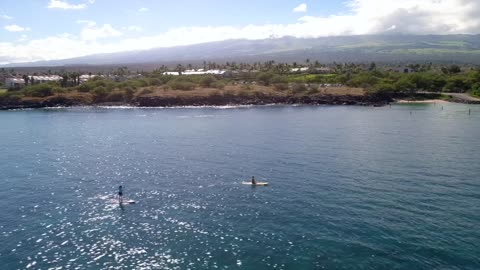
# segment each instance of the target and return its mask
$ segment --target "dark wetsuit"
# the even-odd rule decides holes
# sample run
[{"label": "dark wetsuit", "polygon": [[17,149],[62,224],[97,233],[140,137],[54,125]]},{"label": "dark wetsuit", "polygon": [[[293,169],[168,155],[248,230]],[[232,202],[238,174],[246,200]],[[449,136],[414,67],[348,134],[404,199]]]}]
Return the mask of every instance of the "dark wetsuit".
[{"label": "dark wetsuit", "polygon": [[121,185],[119,188],[118,195],[119,197],[119,201],[123,201],[123,189]]},{"label": "dark wetsuit", "polygon": [[256,181],[254,177],[252,177],[252,181],[251,179],[252,185],[256,185]]}]

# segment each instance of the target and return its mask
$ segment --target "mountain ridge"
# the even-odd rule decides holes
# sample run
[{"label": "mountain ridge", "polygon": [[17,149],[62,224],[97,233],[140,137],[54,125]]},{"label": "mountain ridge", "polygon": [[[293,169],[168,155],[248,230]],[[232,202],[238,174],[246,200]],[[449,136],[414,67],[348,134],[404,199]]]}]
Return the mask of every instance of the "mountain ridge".
[{"label": "mountain ridge", "polygon": [[67,59],[8,64],[1,67],[34,67],[86,65],[127,65],[132,64],[163,63],[167,64],[191,62],[197,64],[204,61],[227,61],[248,62],[274,60],[278,62],[302,62],[308,58],[325,62],[363,62],[367,61],[386,62],[452,62],[470,64],[480,64],[480,35],[413,35],[394,34],[390,35],[368,35],[307,38],[284,37],[272,39],[254,40],[238,39],[172,47],[162,47],[145,50],[139,50],[111,53],[97,54]]}]

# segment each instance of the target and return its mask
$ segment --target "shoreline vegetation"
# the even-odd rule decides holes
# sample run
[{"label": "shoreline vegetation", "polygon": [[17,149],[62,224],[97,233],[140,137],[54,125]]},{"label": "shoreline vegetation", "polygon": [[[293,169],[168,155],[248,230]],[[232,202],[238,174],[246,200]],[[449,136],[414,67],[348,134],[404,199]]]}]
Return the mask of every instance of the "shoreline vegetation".
[{"label": "shoreline vegetation", "polygon": [[249,90],[244,90],[240,87],[236,86],[228,86],[221,90],[210,88],[199,88],[187,92],[180,90],[168,90],[152,88],[141,90],[143,93],[134,94],[130,99],[126,99],[122,93],[115,94],[115,96],[108,96],[104,99],[98,100],[94,94],[88,93],[61,93],[46,97],[23,97],[4,104],[0,105],[0,109],[11,109],[57,107],[90,106],[121,106],[144,107],[171,107],[194,106],[212,106],[245,105],[290,104],[331,105],[351,105],[380,106],[385,105],[387,101],[381,98],[374,97],[364,94],[364,90],[359,88],[349,88],[343,87],[327,88],[317,93],[304,93],[298,94],[286,92],[279,92],[268,87],[253,87]]},{"label": "shoreline vegetation", "polygon": [[24,74],[25,86],[6,90],[0,90],[0,109],[10,109],[81,106],[110,106],[161,107],[194,106],[255,105],[276,104],[347,105],[381,106],[394,102],[404,103],[413,102],[437,102],[446,101],[466,103],[480,103],[473,98],[463,99],[453,93],[467,93],[471,96],[480,96],[480,69],[476,67],[442,66],[435,66],[430,63],[421,65],[417,64],[399,68],[388,66],[378,67],[376,63],[362,64],[347,63],[341,64],[322,65],[316,61],[312,64],[308,58],[304,65],[269,62],[250,64],[229,63],[221,65],[208,63],[209,67],[225,70],[221,75],[216,74],[188,75],[189,71],[179,64],[174,70],[164,66],[151,72],[131,72],[125,66],[107,74],[89,74],[90,80],[80,81],[80,72],[67,73],[55,72],[62,80],[52,82],[40,83],[28,80],[28,75]]}]

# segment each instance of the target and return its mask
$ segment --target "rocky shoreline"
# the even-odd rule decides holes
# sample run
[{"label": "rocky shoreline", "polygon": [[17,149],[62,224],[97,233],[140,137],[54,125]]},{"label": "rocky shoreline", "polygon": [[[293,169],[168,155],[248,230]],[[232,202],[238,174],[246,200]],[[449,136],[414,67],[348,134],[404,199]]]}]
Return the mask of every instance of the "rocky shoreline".
[{"label": "rocky shoreline", "polygon": [[131,102],[92,102],[91,100],[74,98],[62,95],[58,95],[46,98],[34,98],[18,100],[13,100],[0,105],[0,110],[39,108],[58,107],[93,106],[123,106],[146,107],[170,107],[193,106],[215,106],[238,105],[256,105],[279,104],[329,105],[350,105],[373,106],[384,106],[394,100],[369,96],[343,95],[323,95],[301,96],[249,96],[227,95],[193,96],[182,97],[180,96],[169,97],[161,96],[143,96],[135,97]]}]

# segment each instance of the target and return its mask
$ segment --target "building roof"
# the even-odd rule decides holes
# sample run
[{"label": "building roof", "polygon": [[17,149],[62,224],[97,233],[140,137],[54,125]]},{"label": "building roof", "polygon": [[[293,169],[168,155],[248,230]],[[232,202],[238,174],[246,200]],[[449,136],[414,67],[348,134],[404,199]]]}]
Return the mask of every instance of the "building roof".
[{"label": "building roof", "polygon": [[[186,70],[180,74],[185,75],[209,75],[207,74],[214,75],[222,75],[226,73],[226,71],[224,70],[208,70],[204,71],[203,69],[199,70]],[[163,73],[165,75],[171,75],[176,76],[180,75],[179,72],[174,72],[168,71]]]},{"label": "building roof", "polygon": [[25,84],[25,83],[24,79],[20,78],[6,78],[6,81],[9,81],[14,83]]},{"label": "building roof", "polygon": [[62,79],[62,77],[57,75],[49,75],[47,76],[28,76],[31,81],[32,77],[34,81],[57,81]]},{"label": "building roof", "polygon": [[93,75],[86,74],[82,74],[84,75],[80,75],[80,79],[83,80],[94,79],[92,78],[99,77],[104,77],[103,75],[99,75],[91,74]]},{"label": "building roof", "polygon": [[293,68],[292,67],[291,72],[300,72],[307,71],[310,69],[307,67],[302,67],[298,68]]}]

